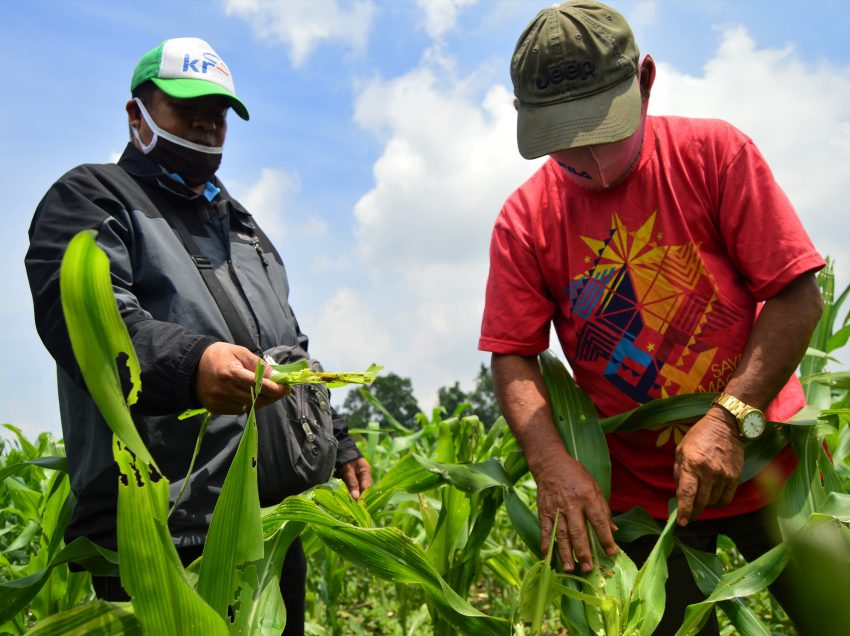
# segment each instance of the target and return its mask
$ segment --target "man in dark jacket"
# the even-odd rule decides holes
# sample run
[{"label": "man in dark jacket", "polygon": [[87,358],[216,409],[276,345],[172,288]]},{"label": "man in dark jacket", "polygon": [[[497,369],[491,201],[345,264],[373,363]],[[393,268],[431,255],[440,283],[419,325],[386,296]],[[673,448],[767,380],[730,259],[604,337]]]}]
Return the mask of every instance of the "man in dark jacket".
[{"label": "man in dark jacket", "polygon": [[[215,502],[243,430],[259,353],[277,345],[308,346],[288,302],[288,283],[282,259],[246,209],[233,199],[216,177],[225,138],[228,108],[247,121],[249,112],[236,95],[229,68],[207,43],[194,37],[165,40],[141,59],[134,73],[126,109],[132,139],[117,164],[79,166],[63,176],[49,190],[37,208],[30,230],[30,246],[25,261],[33,297],[37,330],[57,364],[60,409],[72,488],[78,499],[66,538],[85,537],[115,550],[117,471],[112,455],[112,435],[88,393],[72,353],[61,308],[59,278],[61,260],[69,240],[82,229],[97,229],[97,242],[110,258],[113,289],[141,365],[142,393],[132,411],[139,433],[171,484],[172,505],[188,469],[201,423],[176,420],[182,410],[202,406],[215,414],[209,425],[185,492],[170,518],[170,531],[185,564],[200,556]],[[295,543],[286,558],[282,587],[287,609],[287,633],[303,633],[305,564],[301,544]],[[338,416],[334,418],[334,436],[338,443],[336,470],[355,498],[371,483],[370,469]],[[202,276],[201,267],[209,268],[249,334],[251,348],[234,344],[234,333]],[[116,579],[94,577],[98,596],[111,600],[127,599]],[[265,378],[256,406],[264,407],[286,395],[286,389]],[[176,217],[189,232],[201,254],[191,255],[171,226]]]}]

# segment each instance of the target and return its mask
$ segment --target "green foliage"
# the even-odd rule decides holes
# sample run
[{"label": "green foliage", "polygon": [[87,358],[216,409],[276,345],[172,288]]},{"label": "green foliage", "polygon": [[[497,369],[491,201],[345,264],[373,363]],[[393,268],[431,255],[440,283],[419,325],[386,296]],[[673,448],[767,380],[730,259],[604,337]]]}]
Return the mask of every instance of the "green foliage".
[{"label": "green foliage", "polygon": [[[371,387],[371,392],[384,407],[397,418],[404,427],[411,428],[420,409],[414,395],[412,383],[409,378],[404,378],[393,373],[388,373],[376,378]],[[375,405],[366,398],[361,390],[352,390],[347,396],[340,411],[346,418],[351,429],[359,429],[366,428],[371,421],[378,421],[383,419],[383,415]]]},{"label": "green foliage", "polygon": [[[63,267],[63,291],[72,339],[87,383],[115,435],[114,453],[120,469],[118,524],[120,557],[80,539],[65,547],[61,539],[73,504],[60,445],[43,435],[33,444],[11,426],[17,445],[4,443],[0,458],[0,627],[13,632],[94,634],[280,633],[286,619],[278,584],[283,558],[293,539],[300,535],[311,563],[308,633],[362,634],[464,634],[554,633],[650,635],[663,614],[667,558],[675,543],[672,514],[663,528],[638,508],[618,518],[618,540],[656,534],[656,546],[640,570],[621,552],[610,558],[592,541],[595,570],[583,576],[552,569],[553,543],[545,559],[539,559],[540,525],[533,507],[537,491],[518,446],[504,420],[486,410],[493,390],[483,366],[475,390],[462,401],[458,383],[441,393],[446,403],[428,415],[417,411],[410,381],[391,374],[346,399],[376,483],[355,503],[338,481],[319,486],[267,510],[259,509],[255,467],[257,432],[252,410],[214,512],[203,556],[187,570],[179,561],[167,528],[168,482],[158,474],[129,419],[114,361],[123,353],[131,370],[138,367],[108,285],[108,264],[87,233],[69,246],[68,268]],[[850,594],[850,517],[847,376],[828,372],[822,360],[847,342],[845,324],[835,318],[846,291],[830,307],[804,364],[807,385],[819,411],[801,416],[795,426],[775,427],[769,441],[747,446],[747,469],[752,475],[790,438],[801,462],[778,497],[779,518],[786,541],[750,564],[682,547],[706,600],[689,608],[680,634],[696,633],[717,605],[729,627],[745,635],[768,633],[775,622],[746,597],[760,595],[790,561],[808,584],[797,590],[811,608],[806,626],[814,633],[840,633],[850,619],[843,600]],[[701,414],[708,396],[687,396],[653,403],[599,422],[592,404],[553,356],[546,354],[540,358],[557,426],[568,450],[586,465],[607,492],[611,470],[603,431],[630,430]],[[132,595],[132,603],[93,601],[87,573],[69,573],[67,563],[74,561],[101,575],[119,568],[122,586]],[[479,404],[489,429],[465,403]]]},{"label": "green foliage", "polygon": [[490,370],[486,365],[482,364],[479,369],[472,392],[465,392],[457,381],[452,385],[438,389],[438,402],[448,415],[455,416],[462,415],[466,410],[477,415],[487,428],[491,426],[501,415],[494,391],[492,376]]}]

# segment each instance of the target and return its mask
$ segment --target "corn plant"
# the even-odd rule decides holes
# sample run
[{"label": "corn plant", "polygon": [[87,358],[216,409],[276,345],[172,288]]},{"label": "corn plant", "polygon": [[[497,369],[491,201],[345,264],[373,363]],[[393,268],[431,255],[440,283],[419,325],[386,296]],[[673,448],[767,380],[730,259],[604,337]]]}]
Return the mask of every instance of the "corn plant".
[{"label": "corn plant", "polygon": [[[595,541],[591,546],[596,569],[587,574],[569,574],[552,567],[553,544],[545,558],[539,559],[540,525],[533,508],[535,489],[518,444],[501,418],[488,430],[462,406],[449,416],[440,410],[418,416],[414,430],[402,425],[366,393],[384,419],[361,430],[363,451],[374,467],[375,485],[356,503],[336,481],[260,510],[255,467],[257,432],[252,410],[213,516],[202,558],[187,568],[182,567],[167,530],[167,480],[162,478],[134,427],[128,408],[139,389],[138,364],[112,294],[107,259],[86,232],[70,244],[62,272],[62,296],[75,353],[90,391],[115,435],[114,455],[121,472],[118,506],[118,555],[79,538],[66,547],[61,540],[73,502],[59,449],[34,452],[20,440],[21,450],[0,473],[15,504],[4,511],[16,524],[8,542],[0,533],[4,576],[0,583],[0,626],[18,633],[37,620],[33,633],[278,634],[287,620],[279,589],[280,566],[290,544],[299,534],[325,585],[314,592],[322,601],[312,632],[366,633],[363,627],[339,618],[340,597],[355,592],[386,596],[371,584],[385,580],[396,603],[394,615],[406,634],[416,633],[428,618],[435,634],[553,633],[559,623],[575,634],[650,635],[663,614],[666,559],[675,543],[672,514],[663,528],[639,508],[617,518],[619,542],[650,534],[657,536],[656,547],[640,570],[622,552],[609,558]],[[680,634],[695,634],[718,606],[741,635],[770,633],[745,598],[764,589],[791,561],[830,569],[830,584],[847,585],[848,531],[846,386],[842,374],[828,375],[821,363],[847,340],[847,318],[841,325],[835,316],[847,290],[831,306],[831,319],[812,346],[805,382],[830,399],[789,425],[776,425],[746,449],[745,478],[753,477],[786,443],[792,443],[801,461],[780,495],[777,508],[786,541],[750,564],[726,573],[718,557],[681,546],[706,600],[689,608]],[[569,452],[586,466],[607,493],[610,487],[610,466],[604,432],[633,430],[703,415],[713,395],[704,394],[659,400],[599,421],[591,402],[552,354],[540,357],[557,427]],[[85,577],[69,583],[67,563],[78,562],[97,574],[119,573],[131,603],[93,601]],[[115,361],[123,352],[133,388],[124,396]],[[484,611],[466,599],[484,588],[492,599]],[[350,563],[368,574],[368,585],[349,583]],[[839,605],[825,589],[818,595]],[[825,439],[836,463],[822,450]]]}]

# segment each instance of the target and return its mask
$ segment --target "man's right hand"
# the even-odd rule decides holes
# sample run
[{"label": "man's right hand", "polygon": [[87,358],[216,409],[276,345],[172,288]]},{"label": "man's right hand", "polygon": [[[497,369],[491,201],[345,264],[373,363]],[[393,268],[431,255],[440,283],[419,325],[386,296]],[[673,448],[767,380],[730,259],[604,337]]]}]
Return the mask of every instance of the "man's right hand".
[{"label": "man's right hand", "polygon": [[588,522],[606,553],[613,556],[618,551],[612,535],[615,530],[609,507],[600,486],[580,463],[569,455],[553,422],[544,381],[535,356],[502,355],[494,353],[492,361],[494,388],[501,410],[522,448],[530,470],[537,484],[538,512],[541,524],[541,551],[543,555],[547,553],[556,515],[559,519],[556,531],[559,555],[565,569],[572,570],[577,559],[583,572],[591,571],[593,564],[587,530]]},{"label": "man's right hand", "polygon": [[612,557],[618,550],[612,534],[618,529],[613,521],[609,507],[600,486],[583,465],[572,458],[565,451],[555,453],[542,462],[534,475],[537,486],[538,512],[541,524],[541,550],[546,555],[551,538],[556,514],[560,512],[555,533],[559,555],[565,571],[574,569],[573,555],[584,573],[594,568],[587,529],[588,522],[606,553]]},{"label": "man's right hand", "polygon": [[[259,358],[247,348],[229,343],[217,342],[206,348],[199,362],[195,378],[195,386],[196,396],[204,408],[215,414],[237,414],[247,412],[251,404],[251,393],[255,380],[255,371]],[[256,402],[257,408],[268,405],[291,392],[287,385],[280,385],[268,379],[272,372],[271,367],[266,366],[260,394]]]}]

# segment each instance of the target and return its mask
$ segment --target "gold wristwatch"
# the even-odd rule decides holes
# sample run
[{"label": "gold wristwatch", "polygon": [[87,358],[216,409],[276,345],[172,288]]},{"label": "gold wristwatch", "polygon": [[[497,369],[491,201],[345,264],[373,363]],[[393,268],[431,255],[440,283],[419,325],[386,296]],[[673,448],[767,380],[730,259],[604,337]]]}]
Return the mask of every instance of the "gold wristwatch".
[{"label": "gold wristwatch", "polygon": [[749,440],[757,438],[764,432],[765,426],[765,417],[762,411],[743,402],[730,394],[722,393],[711,403],[721,406],[732,414],[736,419],[740,435],[745,439]]}]

